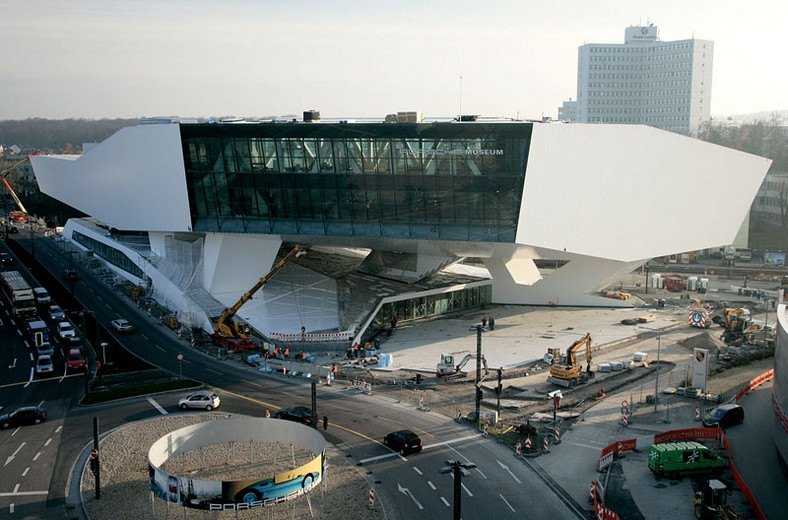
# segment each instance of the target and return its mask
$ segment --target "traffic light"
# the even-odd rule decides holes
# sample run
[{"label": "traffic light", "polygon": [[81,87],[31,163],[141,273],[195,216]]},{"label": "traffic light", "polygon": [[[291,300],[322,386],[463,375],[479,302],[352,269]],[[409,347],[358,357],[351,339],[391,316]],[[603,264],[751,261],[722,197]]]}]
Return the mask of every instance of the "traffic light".
[{"label": "traffic light", "polygon": [[91,457],[90,460],[90,470],[94,475],[97,473],[98,469],[98,465],[99,463],[98,458]]},{"label": "traffic light", "polygon": [[418,386],[419,385],[422,383],[422,376],[419,372],[418,374],[417,372],[415,382]]},{"label": "traffic light", "polygon": [[482,388],[477,387],[477,396],[479,400],[483,399],[483,392]]}]

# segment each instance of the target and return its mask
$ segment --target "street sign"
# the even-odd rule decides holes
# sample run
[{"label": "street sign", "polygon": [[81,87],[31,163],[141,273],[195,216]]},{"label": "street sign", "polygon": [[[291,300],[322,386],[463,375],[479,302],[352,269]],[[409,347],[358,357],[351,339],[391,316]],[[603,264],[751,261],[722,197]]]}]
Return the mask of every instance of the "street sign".
[{"label": "street sign", "polygon": [[182,354],[178,354],[177,357],[177,358],[179,361],[183,360],[184,356]]},{"label": "street sign", "polygon": [[98,451],[96,448],[92,448],[94,449],[91,449],[90,456],[91,459],[94,459],[98,457]]}]

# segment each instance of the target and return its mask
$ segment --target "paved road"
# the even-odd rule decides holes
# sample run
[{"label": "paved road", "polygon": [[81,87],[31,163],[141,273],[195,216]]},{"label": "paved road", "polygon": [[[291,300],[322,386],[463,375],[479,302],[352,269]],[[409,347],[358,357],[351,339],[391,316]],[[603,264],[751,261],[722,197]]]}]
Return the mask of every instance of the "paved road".
[{"label": "paved road", "polygon": [[726,433],[732,448],[732,456],[736,467],[753,492],[759,505],[767,518],[781,518],[788,509],[788,483],[779,465],[777,452],[774,442],[774,431],[777,427],[771,403],[772,385],[771,380],[747,394],[739,403],[745,408],[745,421],[742,425],[728,428]]},{"label": "paved road", "polygon": [[[387,518],[448,517],[453,501],[452,477],[438,473],[448,459],[470,460],[478,465],[463,487],[463,519],[530,513],[539,518],[563,518],[584,517],[577,505],[562,499],[561,488],[547,487],[545,475],[521,463],[515,463],[510,451],[441,415],[423,412],[382,397],[368,396],[335,386],[328,388],[320,384],[318,412],[328,416],[331,423],[326,438],[343,449],[352,460],[362,461],[374,480],[388,491],[395,504]],[[310,386],[307,380],[263,373],[233,362],[218,362],[215,358],[192,349],[107,286],[92,277],[91,272],[76,265],[81,280],[74,285],[73,294],[105,325],[118,316],[127,317],[138,331],[122,338],[127,349],[146,361],[186,377],[202,381],[220,391],[223,401],[222,410],[264,417],[266,409],[310,404]],[[36,471],[36,495],[21,495],[11,487],[7,496],[0,495],[0,506],[6,507],[13,499],[17,513],[24,503],[26,519],[59,517],[65,506],[65,491],[69,473],[78,454],[92,440],[92,417],[98,416],[102,431],[162,413],[179,413],[175,403],[184,392],[155,396],[155,404],[143,398],[94,407],[74,407],[71,397],[79,395],[81,378],[64,379],[65,387],[39,387],[47,399],[51,420],[42,425],[24,428],[16,434],[37,439],[22,450],[47,443],[57,452],[57,459]],[[426,448],[422,453],[402,459],[380,443],[387,432],[408,427],[420,433]],[[51,240],[37,240],[36,255],[53,273],[59,273],[70,261]],[[10,441],[0,444],[0,458],[7,458],[15,448]],[[13,462],[16,471],[24,471],[22,461]],[[177,360],[177,353],[184,353],[183,362]]]}]

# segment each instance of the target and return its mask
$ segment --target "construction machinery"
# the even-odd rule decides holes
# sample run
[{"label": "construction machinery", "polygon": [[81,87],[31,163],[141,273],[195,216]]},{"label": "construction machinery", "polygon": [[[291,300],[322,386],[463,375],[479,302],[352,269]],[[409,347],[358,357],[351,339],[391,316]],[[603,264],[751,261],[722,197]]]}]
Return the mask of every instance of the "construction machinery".
[{"label": "construction machinery", "polygon": [[[26,156],[26,157],[0,172],[0,179],[7,189],[21,212],[22,218],[20,221],[24,221],[27,214],[27,211],[23,204],[6,179],[7,175],[20,166],[29,160],[30,156]],[[40,155],[40,153],[36,153],[35,155]]]},{"label": "construction machinery", "polygon": [[742,518],[727,501],[731,491],[724,483],[716,479],[712,479],[705,482],[703,489],[695,492],[694,501],[694,509],[696,518],[703,520],[719,519],[730,520]]},{"label": "construction machinery", "polygon": [[222,346],[237,347],[239,343],[249,342],[251,338],[251,329],[247,323],[237,322],[233,319],[236,314],[243,305],[254,296],[255,293],[263,287],[287,262],[296,257],[306,253],[296,245],[293,249],[248,291],[242,295],[240,299],[231,307],[226,308],[221,316],[214,324],[214,341]]},{"label": "construction machinery", "polygon": [[[476,358],[476,354],[472,354],[468,351],[462,351],[449,354],[441,354],[441,359],[436,368],[436,376],[444,378],[459,377],[463,377],[468,374],[462,372],[462,368],[472,359]],[[486,359],[483,354],[481,360],[484,367],[485,373],[489,372]],[[464,355],[458,363],[457,359]]]},{"label": "construction machinery", "polygon": [[722,313],[722,317],[718,322],[725,330],[723,331],[722,338],[726,343],[732,343],[743,339],[747,339],[749,335],[759,331],[759,326],[752,322],[751,314],[749,310],[744,308],[725,308]]},{"label": "construction machinery", "polygon": [[[554,362],[550,367],[550,375],[547,379],[547,381],[560,386],[567,387],[571,387],[577,384],[582,384],[593,378],[594,374],[591,369],[591,362],[592,358],[591,349],[591,336],[588,332],[584,337],[576,341],[567,349],[565,358],[558,362]],[[586,365],[586,369],[584,372],[577,360],[577,353],[585,348]]]}]

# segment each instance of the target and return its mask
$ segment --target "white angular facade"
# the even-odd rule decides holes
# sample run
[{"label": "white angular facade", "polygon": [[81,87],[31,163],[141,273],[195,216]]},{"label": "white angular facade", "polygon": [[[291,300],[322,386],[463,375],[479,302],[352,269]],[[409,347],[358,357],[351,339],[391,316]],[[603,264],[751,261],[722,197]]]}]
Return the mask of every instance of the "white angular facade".
[{"label": "white angular facade", "polygon": [[[463,257],[481,257],[492,276],[492,303],[545,305],[624,306],[630,303],[600,297],[600,290],[651,257],[731,244],[769,167],[769,160],[646,126],[509,123],[330,124],[326,123],[262,123],[238,125],[147,125],[125,128],[79,157],[35,156],[31,158],[41,191],[92,216],[111,228],[149,232],[151,256],[166,258],[165,240],[187,237],[204,240],[197,286],[228,306],[271,267],[282,242],[311,246],[353,247],[412,256],[409,266],[389,265],[380,271],[383,277],[400,270],[403,280],[423,278]],[[562,267],[543,277],[533,260],[556,260]],[[96,233],[94,239],[111,244],[111,239]],[[375,261],[385,265],[387,256],[380,254]]]}]

